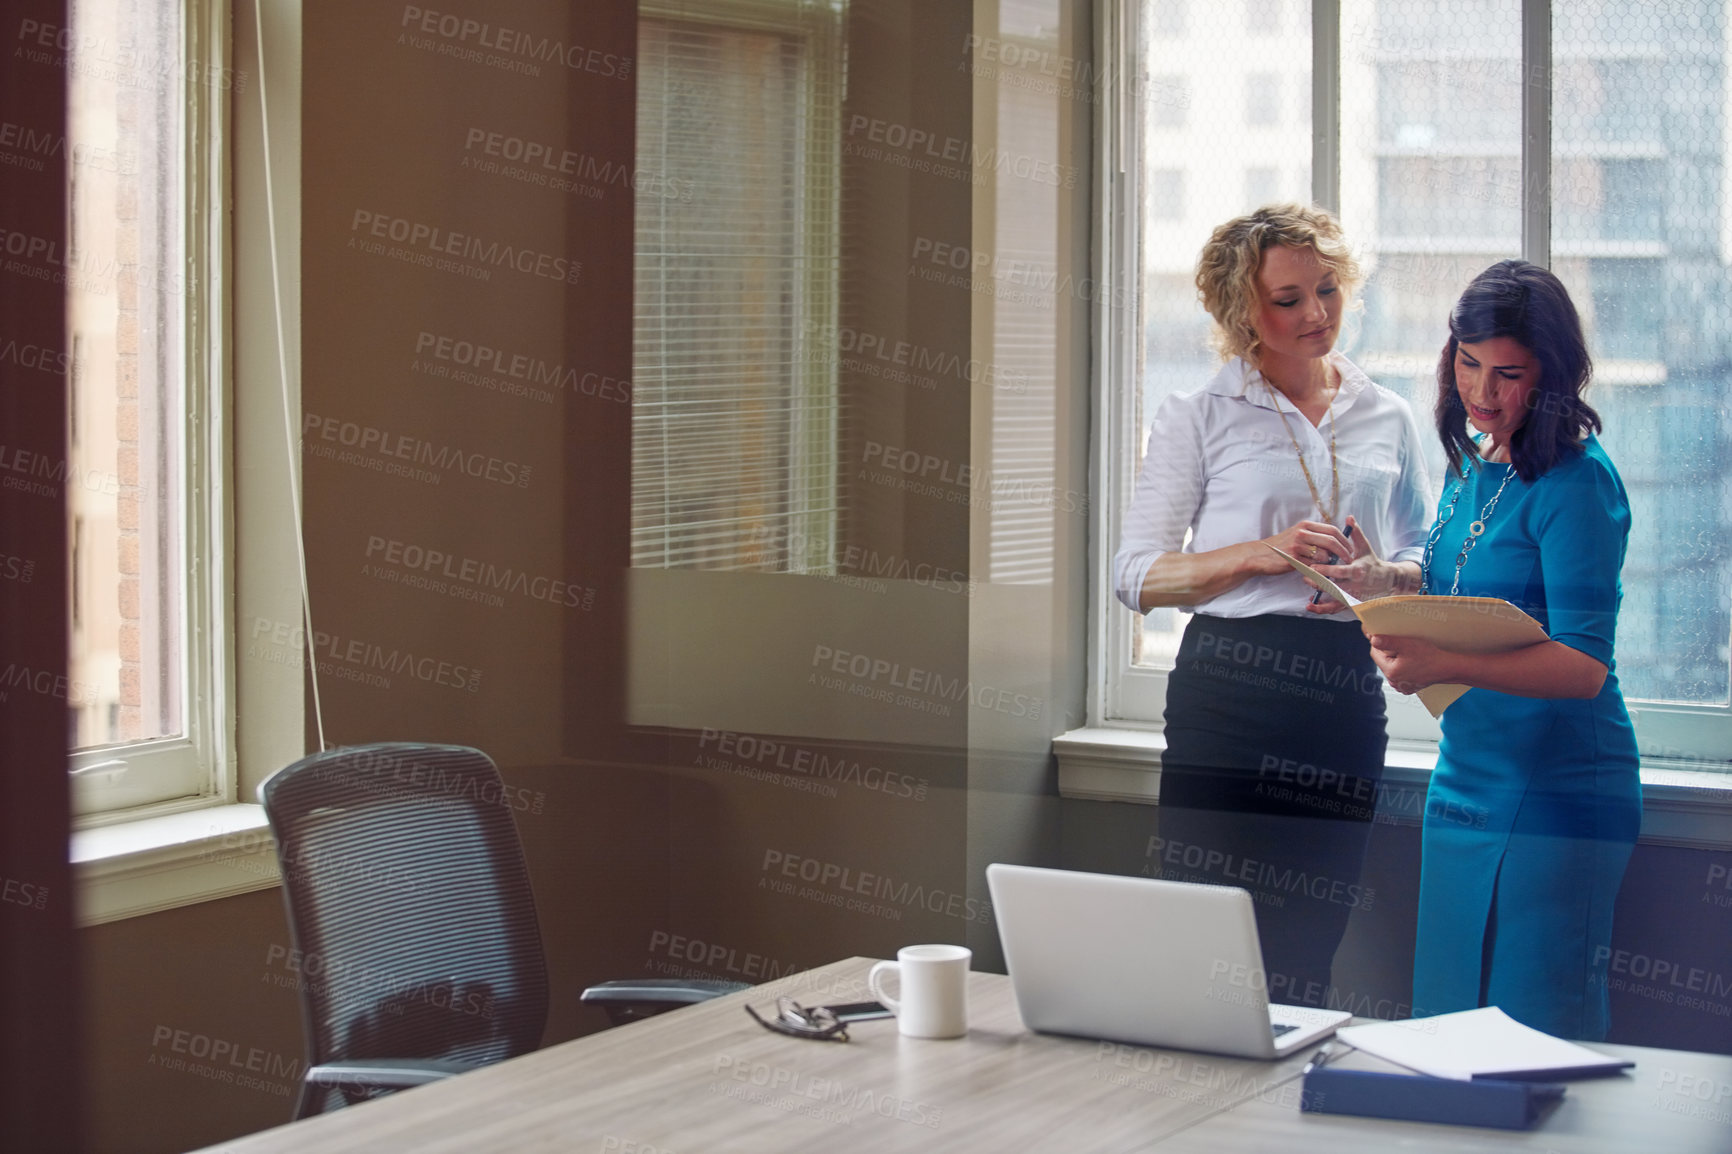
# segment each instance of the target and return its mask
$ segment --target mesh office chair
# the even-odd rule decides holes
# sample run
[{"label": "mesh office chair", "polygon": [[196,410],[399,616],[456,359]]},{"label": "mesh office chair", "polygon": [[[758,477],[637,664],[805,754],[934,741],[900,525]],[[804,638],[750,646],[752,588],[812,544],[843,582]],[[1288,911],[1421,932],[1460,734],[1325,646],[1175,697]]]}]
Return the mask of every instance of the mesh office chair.
[{"label": "mesh office chair", "polygon": [[[296,1119],[527,1053],[539,1046],[548,1006],[548,980],[528,874],[504,786],[491,760],[477,750],[454,746],[383,742],[314,754],[274,774],[259,790],[277,845],[289,925],[303,970],[302,1005],[310,1055],[294,1113]],[[735,983],[625,983],[606,983],[585,992],[585,1000],[606,1002],[615,1020],[627,1020],[744,988]]]}]

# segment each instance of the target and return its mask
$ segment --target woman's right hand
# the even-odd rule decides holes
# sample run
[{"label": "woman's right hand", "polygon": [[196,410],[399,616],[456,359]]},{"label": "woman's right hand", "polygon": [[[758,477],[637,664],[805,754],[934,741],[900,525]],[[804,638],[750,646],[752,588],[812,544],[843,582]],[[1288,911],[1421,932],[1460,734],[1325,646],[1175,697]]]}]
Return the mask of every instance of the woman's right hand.
[{"label": "woman's right hand", "polygon": [[1327,563],[1332,552],[1341,560],[1354,556],[1343,532],[1323,522],[1304,521],[1263,540],[1242,542],[1201,553],[1167,552],[1158,556],[1147,570],[1140,596],[1140,609],[1145,612],[1156,607],[1189,607],[1226,592],[1257,576],[1279,576],[1293,571],[1287,562],[1264,546],[1265,542],[1305,562]]},{"label": "woman's right hand", "polygon": [[[1337,564],[1354,556],[1354,551],[1342,531],[1324,522],[1304,520],[1261,541],[1309,565]],[[1292,571],[1283,559],[1263,550],[1267,558],[1261,570],[1266,575],[1279,575]]]}]

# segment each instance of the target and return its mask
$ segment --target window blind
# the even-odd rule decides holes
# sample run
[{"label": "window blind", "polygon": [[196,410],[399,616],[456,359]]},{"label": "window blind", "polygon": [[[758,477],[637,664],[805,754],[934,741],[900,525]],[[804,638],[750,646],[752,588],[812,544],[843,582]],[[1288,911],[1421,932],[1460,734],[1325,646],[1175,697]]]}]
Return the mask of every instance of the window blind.
[{"label": "window blind", "polygon": [[822,572],[833,568],[837,497],[836,434],[837,159],[841,78],[837,4],[763,1],[682,5],[640,21],[633,397],[632,564],[639,567]]}]

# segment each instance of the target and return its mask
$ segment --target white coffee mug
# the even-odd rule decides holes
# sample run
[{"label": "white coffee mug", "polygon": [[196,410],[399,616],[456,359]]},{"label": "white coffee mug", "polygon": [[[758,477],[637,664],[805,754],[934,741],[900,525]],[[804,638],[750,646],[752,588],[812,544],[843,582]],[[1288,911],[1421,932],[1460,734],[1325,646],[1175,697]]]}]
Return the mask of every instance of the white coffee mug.
[{"label": "white coffee mug", "polygon": [[[874,997],[896,1016],[901,1035],[920,1038],[957,1038],[967,1034],[967,979],[972,954],[967,947],[944,944],[906,946],[899,950],[897,961],[879,961],[870,970],[867,983]],[[893,972],[898,974],[900,998],[894,998],[885,992],[882,979]]]}]

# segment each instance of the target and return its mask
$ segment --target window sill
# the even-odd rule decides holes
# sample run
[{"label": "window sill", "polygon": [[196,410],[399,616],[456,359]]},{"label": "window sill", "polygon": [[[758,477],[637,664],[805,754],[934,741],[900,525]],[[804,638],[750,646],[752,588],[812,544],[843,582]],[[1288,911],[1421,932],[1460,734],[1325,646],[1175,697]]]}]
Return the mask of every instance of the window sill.
[{"label": "window sill", "polygon": [[[1158,731],[1132,728],[1090,727],[1070,731],[1054,738],[1053,747],[1058,763],[1058,785],[1061,798],[1157,805],[1164,738]],[[1679,768],[1660,762],[1644,762],[1641,770],[1643,811],[1641,842],[1713,850],[1732,849],[1732,774]],[[1377,821],[1417,826],[1423,811],[1421,799],[1435,761],[1435,749],[1402,746],[1392,741],[1379,798]]]},{"label": "window sill", "polygon": [[235,803],[74,831],[71,842],[71,857],[77,894],[78,925],[89,926],[274,887],[280,879],[275,846],[261,805]]}]

